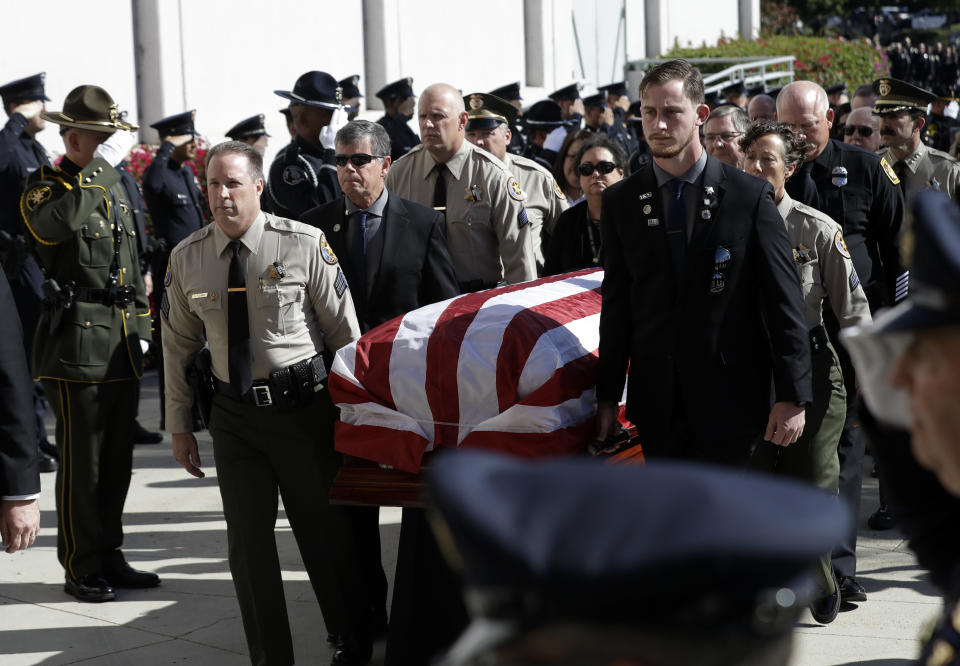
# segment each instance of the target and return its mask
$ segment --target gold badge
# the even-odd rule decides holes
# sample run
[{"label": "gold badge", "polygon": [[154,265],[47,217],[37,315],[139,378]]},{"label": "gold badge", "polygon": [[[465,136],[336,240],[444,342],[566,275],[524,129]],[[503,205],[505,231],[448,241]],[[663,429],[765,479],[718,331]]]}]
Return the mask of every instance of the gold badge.
[{"label": "gold badge", "polygon": [[286,276],[286,268],[283,263],[278,261],[273,263],[269,268],[268,276],[273,279],[278,281],[282,279]]},{"label": "gold badge", "polygon": [[880,95],[884,97],[888,96],[891,92],[891,88],[890,83],[886,80],[881,80],[878,85],[878,90]]},{"label": "gold badge", "polygon": [[325,236],[321,234],[320,241],[320,249],[322,258],[327,264],[334,265],[338,264],[338,259],[327,241]]},{"label": "gold badge", "polygon": [[554,191],[557,197],[562,200],[566,200],[566,197],[563,191],[555,179],[554,180]]},{"label": "gold badge", "polygon": [[481,191],[478,185],[472,185],[468,188],[465,189],[466,193],[464,198],[466,201],[475,202],[480,201],[480,195]]},{"label": "gold badge", "polygon": [[900,180],[896,173],[887,161],[884,156],[881,160],[881,165],[885,173],[894,185],[900,185]]},{"label": "gold badge", "polygon": [[517,201],[523,201],[526,195],[515,178],[511,176],[509,179],[507,188],[509,197]]},{"label": "gold badge", "polygon": [[477,94],[472,94],[469,99],[469,105],[471,110],[475,110],[483,108],[484,104],[481,96]]},{"label": "gold badge", "polygon": [[29,210],[33,210],[42,203],[50,199],[52,195],[52,191],[50,187],[45,185],[41,185],[29,191],[25,196],[26,205]]},{"label": "gold badge", "polygon": [[834,239],[834,243],[837,249],[843,257],[844,257],[850,260],[851,256],[845,242],[841,232],[842,231],[838,230],[835,235]]}]

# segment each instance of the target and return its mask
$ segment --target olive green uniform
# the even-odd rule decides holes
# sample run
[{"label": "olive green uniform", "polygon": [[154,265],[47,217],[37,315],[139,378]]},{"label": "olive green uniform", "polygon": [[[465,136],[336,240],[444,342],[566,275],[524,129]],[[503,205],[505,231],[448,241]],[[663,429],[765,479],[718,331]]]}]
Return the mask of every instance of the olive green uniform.
[{"label": "olive green uniform", "polygon": [[61,462],[55,479],[58,526],[57,555],[69,579],[98,576],[121,565],[122,532],[121,517],[131,474],[133,425],[136,412],[136,385],[142,373],[141,339],[150,340],[149,307],[139,268],[134,219],[117,171],[100,157],[82,169],[65,157],[59,168],[42,167],[28,178],[20,205],[30,244],[46,276],[65,289],[74,286],[76,295],[69,308],[58,305],[45,308],[36,331],[34,347],[34,367],[57,419],[56,440]]},{"label": "olive green uniform", "polygon": [[[525,193],[504,163],[491,154],[464,140],[456,153],[446,163],[446,222],[447,240],[461,292],[491,287],[504,280],[512,284],[537,278],[536,260],[530,222],[525,206]],[[393,165],[385,180],[386,188],[401,197],[429,206],[433,206],[437,172],[433,169],[437,163],[432,155],[421,145],[414,148]]]},{"label": "olive green uniform", "polygon": [[[951,155],[921,143],[917,149],[903,160],[906,169],[899,171],[902,188],[908,209],[915,193],[924,189],[931,189],[944,192],[950,198],[956,200],[960,178],[960,163]],[[887,148],[879,153],[891,165],[896,165],[898,160],[891,149]]]},{"label": "olive green uniform", "polygon": [[[365,621],[369,609],[357,605],[365,596],[356,570],[349,527],[341,510],[328,504],[329,489],[340,463],[333,447],[334,408],[322,384],[301,407],[285,410],[222,394],[215,394],[210,425],[219,485],[228,529],[229,559],[253,664],[293,663],[293,651],[274,534],[280,493],[329,633],[348,633]],[[242,239],[254,385],[278,369],[312,358],[324,350],[335,351],[359,336],[359,326],[343,272],[320,229],[261,212]],[[189,357],[203,346],[204,332],[211,352],[213,375],[222,382],[228,382],[228,274],[232,253],[227,247],[230,240],[215,223],[191,234],[173,250],[165,279],[167,299],[161,306],[166,384],[167,429],[175,433],[190,433],[192,394],[184,374]]]},{"label": "olive green uniform", "polygon": [[[751,463],[753,467],[811,481],[817,486],[837,493],[840,467],[837,449],[846,416],[846,392],[838,357],[823,328],[823,304],[827,299],[842,328],[871,323],[869,305],[845,243],[840,226],[824,213],[794,200],[786,192],[777,207],[786,225],[804,298],[806,322],[810,331],[813,393],[813,402],[806,407],[804,431],[798,441],[787,447],[780,447],[768,442],[761,443]],[[823,583],[828,592],[833,593],[830,555],[822,559]]]},{"label": "olive green uniform", "polygon": [[569,207],[566,197],[553,177],[552,173],[536,162],[528,158],[508,152],[505,157],[505,163],[518,182],[525,195],[524,201],[530,224],[530,230],[538,268],[542,270],[545,261],[542,246],[543,237],[552,234],[561,213]]}]

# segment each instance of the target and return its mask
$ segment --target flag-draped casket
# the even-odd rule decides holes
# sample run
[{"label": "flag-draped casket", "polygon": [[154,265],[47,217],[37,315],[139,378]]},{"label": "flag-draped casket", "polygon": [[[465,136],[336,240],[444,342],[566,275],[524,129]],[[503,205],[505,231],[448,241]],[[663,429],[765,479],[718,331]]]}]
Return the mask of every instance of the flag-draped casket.
[{"label": "flag-draped casket", "polygon": [[592,269],[465,295],[421,308],[377,327],[338,351],[329,379],[330,394],[342,413],[336,429],[336,450],[412,472],[418,472],[423,454],[441,447],[475,446],[502,450],[529,457],[563,454],[579,451],[592,436],[596,409],[595,396],[602,271]]}]

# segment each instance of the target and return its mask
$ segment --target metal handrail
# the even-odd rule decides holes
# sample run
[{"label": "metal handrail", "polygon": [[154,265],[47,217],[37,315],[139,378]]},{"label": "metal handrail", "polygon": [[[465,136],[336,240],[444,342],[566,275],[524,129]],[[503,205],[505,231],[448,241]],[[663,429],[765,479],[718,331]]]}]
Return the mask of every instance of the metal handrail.
[{"label": "metal handrail", "polygon": [[[768,82],[786,79],[783,84],[794,81],[794,55],[773,57],[763,56],[700,58],[686,59],[692,64],[716,64],[733,63],[729,67],[703,77],[705,93],[717,92],[734,83],[741,82],[748,87],[762,84],[766,87]],[[639,59],[628,62],[625,66],[626,77],[629,81],[638,83],[644,71],[651,66],[663,61],[663,58],[656,59]],[[786,65],[786,69],[767,71],[770,67]]]}]

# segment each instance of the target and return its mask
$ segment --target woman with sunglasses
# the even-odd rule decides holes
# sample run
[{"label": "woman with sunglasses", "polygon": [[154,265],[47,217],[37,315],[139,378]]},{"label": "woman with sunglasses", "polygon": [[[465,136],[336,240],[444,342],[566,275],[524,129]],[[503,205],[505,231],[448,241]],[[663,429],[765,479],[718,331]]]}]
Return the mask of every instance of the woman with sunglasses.
[{"label": "woman with sunglasses", "polygon": [[[823,328],[823,304],[827,297],[841,327],[870,324],[871,319],[869,306],[838,224],[824,213],[791,199],[785,189],[786,180],[793,175],[804,155],[804,146],[790,126],[763,119],[752,125],[740,141],[746,172],[769,181],[772,186],[777,207],[784,220],[793,250],[795,266],[802,288],[811,346],[813,401],[806,409],[806,424],[802,437],[785,449],[765,441],[760,443],[751,462],[751,468],[807,480],[833,493],[838,492],[839,466],[837,448],[846,415],[846,391],[837,355]],[[841,601],[837,582],[827,553],[821,560],[820,582],[823,593],[810,604],[814,619],[825,624],[835,620]]]},{"label": "woman with sunglasses", "polygon": [[585,141],[593,137],[594,133],[590,130],[583,129],[569,132],[557,154],[552,171],[554,178],[566,196],[568,202],[571,206],[583,199],[583,192],[580,186],[579,177],[576,171],[575,157]]},{"label": "woman with sunglasses", "polygon": [[602,265],[602,257],[599,224],[603,192],[610,186],[623,179],[626,162],[626,156],[620,144],[603,134],[599,134],[585,142],[575,156],[575,164],[580,186],[586,198],[562,213],[557,223],[545,256],[544,275],[553,275]]}]

